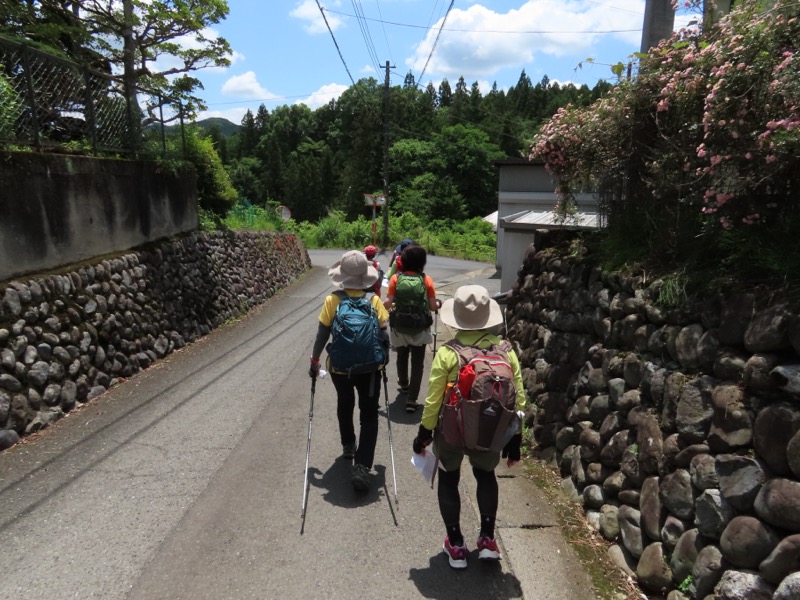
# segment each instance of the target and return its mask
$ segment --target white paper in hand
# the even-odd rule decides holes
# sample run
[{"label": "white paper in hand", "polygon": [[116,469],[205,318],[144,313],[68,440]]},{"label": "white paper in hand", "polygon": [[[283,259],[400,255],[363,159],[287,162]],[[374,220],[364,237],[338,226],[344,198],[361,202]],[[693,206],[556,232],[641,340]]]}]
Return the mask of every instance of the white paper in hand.
[{"label": "white paper in hand", "polygon": [[428,484],[432,484],[433,478],[438,461],[432,450],[429,448],[426,449],[424,454],[420,454],[412,453],[411,462],[417,470],[418,469],[425,479]]}]

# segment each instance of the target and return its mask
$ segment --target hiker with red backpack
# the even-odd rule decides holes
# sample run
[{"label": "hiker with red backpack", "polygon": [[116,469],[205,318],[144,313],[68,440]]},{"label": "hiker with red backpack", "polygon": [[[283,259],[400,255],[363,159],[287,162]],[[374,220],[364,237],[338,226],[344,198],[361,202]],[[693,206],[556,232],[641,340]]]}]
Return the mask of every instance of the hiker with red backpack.
[{"label": "hiker with red backpack", "polygon": [[389,279],[397,272],[402,271],[402,251],[408,246],[414,244],[413,240],[409,238],[405,238],[398,243],[390,259],[389,270],[387,276]]},{"label": "hiker with red backpack", "polygon": [[[390,277],[388,285],[387,297],[383,304],[390,312],[390,338],[392,347],[397,351],[397,367],[399,391],[406,396],[406,411],[412,413],[417,410],[419,393],[423,376],[425,349],[427,344],[433,341],[431,327],[433,320],[431,313],[437,311],[442,304],[436,297],[436,292],[433,280],[424,273],[427,255],[424,248],[413,243],[406,246],[397,262],[402,261],[402,270]],[[409,358],[411,369],[409,376]]]},{"label": "hiker with red backpack", "polygon": [[501,554],[494,537],[498,500],[498,485],[494,471],[503,455],[511,468],[521,457],[521,416],[527,403],[519,360],[514,350],[495,333],[503,323],[503,315],[499,306],[482,286],[469,285],[458,288],[454,297],[445,301],[441,308],[441,322],[457,330],[455,338],[439,349],[432,363],[428,392],[417,436],[413,441],[413,452],[423,455],[430,444],[438,462],[438,504],[446,530],[443,551],[447,554],[450,566],[458,569],[466,567],[468,550],[460,527],[461,501],[459,491],[460,469],[464,456],[468,456],[477,484],[477,502],[480,514],[480,529],[477,542],[480,560],[499,560]]},{"label": "hiker with red backpack", "polygon": [[[323,348],[327,349],[327,367],[337,393],[337,415],[341,442],[343,450],[342,458],[354,460],[351,483],[356,491],[368,492],[378,432],[378,425],[381,373],[388,361],[389,351],[386,325],[389,316],[378,296],[363,290],[371,288],[378,278],[377,270],[370,264],[363,251],[353,250],[345,253],[329,270],[328,274],[331,281],[338,289],[325,298],[319,317],[319,325],[310,360],[309,376],[315,380],[320,371],[320,358]],[[357,444],[353,419],[357,393],[358,399],[360,430]]]}]

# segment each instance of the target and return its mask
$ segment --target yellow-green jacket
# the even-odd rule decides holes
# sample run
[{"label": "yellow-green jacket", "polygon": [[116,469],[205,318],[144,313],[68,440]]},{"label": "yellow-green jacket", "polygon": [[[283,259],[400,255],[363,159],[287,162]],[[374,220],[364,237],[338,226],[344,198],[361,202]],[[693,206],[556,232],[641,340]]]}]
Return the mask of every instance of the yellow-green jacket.
[{"label": "yellow-green jacket", "polygon": [[[443,345],[437,352],[432,364],[428,390],[421,420],[421,424],[427,429],[432,430],[437,426],[442,403],[448,383],[456,380],[459,367],[459,361],[457,353],[452,348]],[[492,345],[501,343],[501,338],[484,330],[458,331],[455,337],[462,344],[486,348]],[[516,409],[523,412],[527,402],[525,394],[520,364],[515,352],[511,349],[508,354],[510,364],[514,374],[514,381],[517,391]]]}]

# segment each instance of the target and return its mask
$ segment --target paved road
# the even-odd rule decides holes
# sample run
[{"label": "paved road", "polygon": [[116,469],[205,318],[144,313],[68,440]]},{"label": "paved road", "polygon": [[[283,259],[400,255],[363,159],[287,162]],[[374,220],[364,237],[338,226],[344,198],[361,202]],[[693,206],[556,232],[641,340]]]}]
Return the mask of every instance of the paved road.
[{"label": "paved road", "polygon": [[[407,415],[390,384],[389,398],[398,491],[395,503],[386,420],[381,421],[372,492],[357,496],[349,486],[349,466],[341,460],[335,414],[335,392],[329,380],[318,381],[315,396],[308,507],[304,525],[300,518],[310,395],[307,365],[321,301],[331,289],[324,268],[316,268],[240,322],[226,326],[120,385],[22,445],[0,455],[0,596],[28,599],[97,598],[115,599],[376,598],[592,598],[586,577],[575,564],[554,525],[554,517],[520,478],[501,478],[500,535],[509,555],[498,565],[479,564],[473,550],[469,569],[453,572],[440,548],[443,535],[434,493],[408,462],[419,415]],[[498,292],[499,281],[487,264],[434,259],[427,270],[438,283],[441,297],[448,297],[461,281],[475,280]],[[476,534],[475,508],[469,493],[464,494],[462,520],[469,543]],[[341,253],[311,252],[314,265],[328,265]],[[471,476],[462,477],[468,492]]]}]

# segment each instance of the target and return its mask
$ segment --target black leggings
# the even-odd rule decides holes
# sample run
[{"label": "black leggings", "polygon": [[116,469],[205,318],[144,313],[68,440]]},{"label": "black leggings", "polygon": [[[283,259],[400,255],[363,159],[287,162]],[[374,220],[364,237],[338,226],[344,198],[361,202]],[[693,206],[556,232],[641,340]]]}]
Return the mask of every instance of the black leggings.
[{"label": "black leggings", "polygon": [[[452,544],[461,545],[463,538],[460,529],[460,510],[461,506],[459,489],[460,469],[451,472],[439,471],[438,497],[440,512],[449,537]],[[480,536],[494,537],[494,527],[498,504],[498,486],[494,471],[485,471],[472,467],[472,470],[477,482],[477,501],[481,518]]]}]

